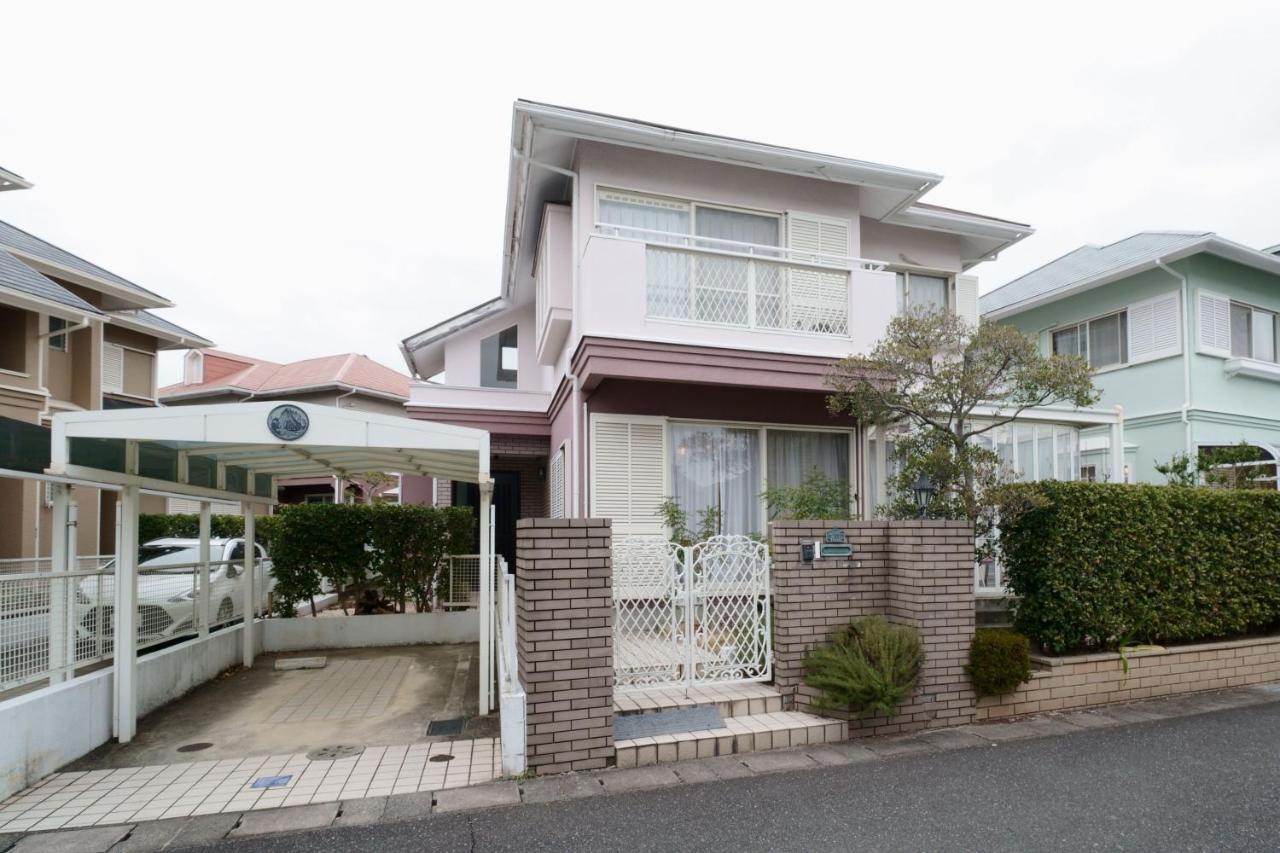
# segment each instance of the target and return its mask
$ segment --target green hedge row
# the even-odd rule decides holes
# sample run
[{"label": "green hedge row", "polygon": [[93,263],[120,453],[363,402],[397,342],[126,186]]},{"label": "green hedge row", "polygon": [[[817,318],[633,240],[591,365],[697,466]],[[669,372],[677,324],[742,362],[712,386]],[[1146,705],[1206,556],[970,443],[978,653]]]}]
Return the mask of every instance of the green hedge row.
[{"label": "green hedge row", "polygon": [[1008,585],[1017,597],[1014,628],[1050,651],[1061,652],[1133,642],[1185,642],[1229,637],[1275,629],[1280,623],[1280,493],[1163,486],[1051,482],[1011,486],[1002,500],[1000,543]]}]

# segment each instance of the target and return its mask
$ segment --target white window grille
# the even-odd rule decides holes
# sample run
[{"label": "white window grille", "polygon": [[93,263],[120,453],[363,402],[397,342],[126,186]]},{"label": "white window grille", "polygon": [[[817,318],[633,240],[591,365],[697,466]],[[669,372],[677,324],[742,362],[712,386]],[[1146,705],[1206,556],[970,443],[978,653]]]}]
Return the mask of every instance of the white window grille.
[{"label": "white window grille", "polygon": [[552,458],[549,470],[549,512],[551,518],[565,518],[565,477],[564,450],[562,446]]},{"label": "white window grille", "polygon": [[117,345],[104,343],[102,347],[102,391],[106,393],[124,393],[124,349]]}]

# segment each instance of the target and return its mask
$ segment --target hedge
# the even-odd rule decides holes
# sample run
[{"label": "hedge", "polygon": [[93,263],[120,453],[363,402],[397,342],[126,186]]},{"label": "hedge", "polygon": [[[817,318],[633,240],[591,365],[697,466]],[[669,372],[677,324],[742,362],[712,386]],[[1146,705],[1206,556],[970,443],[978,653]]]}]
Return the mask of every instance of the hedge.
[{"label": "hedge", "polygon": [[1042,647],[1057,653],[1133,642],[1172,643],[1225,638],[1273,630],[1280,624],[1280,493],[1184,487],[1046,481],[1009,487],[1002,499],[1000,544],[1008,586],[1016,597],[1014,627]]}]

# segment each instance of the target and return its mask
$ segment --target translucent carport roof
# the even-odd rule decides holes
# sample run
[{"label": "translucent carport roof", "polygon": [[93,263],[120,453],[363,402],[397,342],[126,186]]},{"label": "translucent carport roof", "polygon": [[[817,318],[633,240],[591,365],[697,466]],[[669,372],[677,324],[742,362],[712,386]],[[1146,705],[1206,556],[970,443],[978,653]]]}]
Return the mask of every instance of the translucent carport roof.
[{"label": "translucent carport roof", "polygon": [[274,478],[328,474],[352,476],[375,471],[425,475],[468,482],[487,482],[489,473],[489,437],[486,431],[394,416],[296,402],[270,401],[211,405],[59,413],[54,416],[49,473],[87,481],[139,486],[147,490],[209,498],[269,503],[274,502]]}]

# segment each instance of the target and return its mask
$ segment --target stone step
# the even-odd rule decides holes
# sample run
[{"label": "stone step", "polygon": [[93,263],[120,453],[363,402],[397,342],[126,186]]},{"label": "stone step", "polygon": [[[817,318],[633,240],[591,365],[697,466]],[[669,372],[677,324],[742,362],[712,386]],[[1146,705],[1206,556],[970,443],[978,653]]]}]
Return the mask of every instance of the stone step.
[{"label": "stone step", "polygon": [[780,712],[783,708],[783,699],[772,686],[761,684],[695,686],[687,688],[658,688],[639,691],[615,692],[614,709],[616,715],[643,714],[712,705],[723,718]]},{"label": "stone step", "polygon": [[806,745],[842,741],[848,739],[847,723],[800,712],[780,712],[730,717],[726,719],[724,728],[616,741],[617,766],[623,768],[734,754],[741,754]]}]

